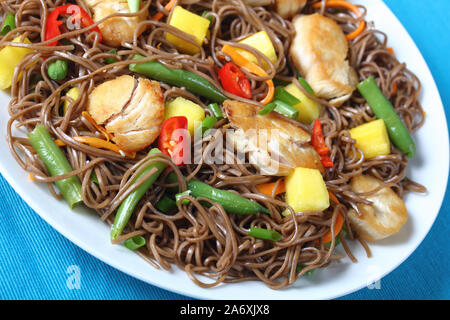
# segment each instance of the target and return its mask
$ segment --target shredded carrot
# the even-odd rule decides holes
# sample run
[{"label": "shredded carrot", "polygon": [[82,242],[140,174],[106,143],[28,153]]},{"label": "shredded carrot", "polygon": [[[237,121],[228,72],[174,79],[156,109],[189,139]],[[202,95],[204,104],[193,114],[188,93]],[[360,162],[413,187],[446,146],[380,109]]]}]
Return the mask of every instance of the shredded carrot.
[{"label": "shredded carrot", "polygon": [[[74,140],[78,142],[87,144],[94,147],[99,148],[110,150],[130,158],[135,158],[136,154],[135,152],[131,152],[123,150],[118,146],[117,145],[102,139],[97,138],[93,137],[77,136],[78,137],[73,137]],[[67,145],[62,141],[58,139],[57,139],[53,141],[58,145],[59,147]]]},{"label": "shredded carrot", "polygon": [[[334,234],[337,235],[338,235],[341,230],[343,226],[344,220],[344,218],[341,212],[339,212],[335,222],[334,230]],[[323,243],[327,243],[331,241],[332,239],[331,231],[330,231],[322,237],[322,239]],[[335,202],[339,204],[340,204],[339,200],[337,198],[332,192],[328,191],[330,199]]]},{"label": "shredded carrot", "polygon": [[393,85],[392,91],[391,95],[393,96],[394,95],[397,93],[398,86],[398,82],[394,82]]},{"label": "shredded carrot", "polygon": [[[343,0],[330,0],[325,3],[326,8],[327,7],[335,7],[347,9],[353,12],[358,18],[361,16],[361,12],[359,8],[353,4]],[[346,35],[347,40],[350,41],[354,39],[358,36],[364,31],[366,27],[366,23],[365,20],[361,20],[356,30],[353,31],[353,32]],[[321,2],[320,2],[313,5],[313,8],[320,8],[322,4]]]},{"label": "shredded carrot", "polygon": [[281,181],[277,182],[262,184],[256,186],[257,190],[261,193],[270,196],[274,195],[275,196],[279,194],[284,193],[286,192],[286,188],[285,184],[284,179],[281,179]]},{"label": "shredded carrot", "polygon": [[389,47],[387,47],[386,50],[392,54],[394,54],[394,52],[393,48]]},{"label": "shredded carrot", "polygon": [[[249,72],[262,77],[267,77],[268,75],[266,71],[259,66],[252,62],[248,60],[243,56],[235,49],[232,46],[225,44],[222,49],[222,52],[227,54],[233,61],[235,63],[240,67],[244,68]],[[266,97],[260,101],[262,104],[266,105],[272,101],[274,96],[275,91],[275,87],[271,78],[265,82],[268,86],[268,91]]]},{"label": "shredded carrot", "polygon": [[108,143],[112,138],[112,135],[107,132],[105,128],[97,124],[96,122],[88,112],[84,111],[83,110],[82,115],[89,123],[90,123],[100,132],[106,137]]},{"label": "shredded carrot", "polygon": [[[170,0],[168,4],[166,4],[165,8],[164,6],[165,10],[170,11],[172,9],[176,2],[176,0]],[[160,12],[157,12],[152,18],[152,20],[157,21],[161,20],[164,16],[164,13]]]},{"label": "shredded carrot", "polygon": [[58,139],[54,140],[54,141],[58,147],[62,147],[67,145],[62,141]]},{"label": "shredded carrot", "polygon": [[29,178],[31,181],[35,181],[36,180],[32,174],[30,172],[29,174]]}]

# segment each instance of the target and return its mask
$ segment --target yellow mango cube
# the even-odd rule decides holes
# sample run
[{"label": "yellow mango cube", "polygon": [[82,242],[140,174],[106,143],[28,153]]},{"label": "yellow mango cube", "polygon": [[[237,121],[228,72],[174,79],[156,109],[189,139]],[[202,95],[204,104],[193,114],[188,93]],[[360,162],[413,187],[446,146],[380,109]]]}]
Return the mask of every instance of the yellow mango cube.
[{"label": "yellow mango cube", "polygon": [[199,105],[193,102],[182,97],[179,97],[166,103],[165,108],[165,120],[171,117],[178,116],[185,116],[188,121],[188,129],[192,138],[194,134],[195,127],[201,124],[205,117],[205,110]]},{"label": "yellow mango cube", "polygon": [[299,167],[297,167],[292,173],[287,176],[285,181],[286,189],[286,203],[292,207],[295,212],[314,211],[322,211],[328,208],[330,204],[328,191],[322,175],[319,170]]},{"label": "yellow mango cube", "polygon": [[[6,89],[11,87],[14,74],[15,67],[20,64],[21,61],[24,56],[34,51],[34,50],[26,48],[7,46],[0,50],[0,89]],[[20,35],[13,40],[13,42],[19,43],[21,39]],[[30,44],[31,42],[25,37],[24,43]]]},{"label": "yellow mango cube", "polygon": [[299,115],[297,120],[303,123],[307,124],[311,124],[315,120],[319,118],[322,108],[322,106],[317,102],[311,99],[307,96],[293,83],[292,83],[285,87],[285,90],[295,97],[301,102],[294,106],[299,111]]},{"label": "yellow mango cube", "polygon": [[[171,18],[169,24],[170,25],[182,31],[191,35],[195,38],[195,42],[201,46],[206,38],[210,23],[208,19],[204,18],[185,9],[180,6],[176,6],[174,10]],[[180,38],[170,33],[166,33],[166,40],[172,44],[181,52],[191,54],[195,54],[201,51],[200,49],[187,41]]]},{"label": "yellow mango cube", "polygon": [[[78,99],[79,95],[79,91],[78,87],[72,87],[66,94],[66,95],[75,101]],[[69,100],[65,100],[63,106],[63,113],[65,114],[67,110],[70,105],[70,104]]]},{"label": "yellow mango cube", "polygon": [[[266,31],[261,31],[254,34],[239,42],[240,43],[245,44],[259,51],[263,54],[270,59],[271,62],[275,63],[278,58],[274,47],[271,40]],[[247,51],[241,49],[237,49],[238,52],[248,60],[258,65],[258,59],[254,55]],[[262,68],[268,68],[267,63],[263,63]]]},{"label": "yellow mango cube", "polygon": [[349,130],[352,139],[356,140],[355,146],[359,149],[364,153],[365,158],[369,159],[374,158],[378,156],[386,155],[390,154],[390,142],[387,130],[383,119],[379,119],[359,126]]}]

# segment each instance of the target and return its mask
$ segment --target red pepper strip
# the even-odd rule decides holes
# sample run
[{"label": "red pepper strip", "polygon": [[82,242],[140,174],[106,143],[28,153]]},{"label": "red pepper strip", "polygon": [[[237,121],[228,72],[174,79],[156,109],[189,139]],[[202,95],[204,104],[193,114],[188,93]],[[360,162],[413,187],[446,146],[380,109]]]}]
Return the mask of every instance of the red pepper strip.
[{"label": "red pepper strip", "polygon": [[230,93],[246,99],[251,99],[252,95],[250,82],[242,71],[232,62],[227,62],[219,71],[219,77],[223,87],[226,91]]},{"label": "red pepper strip", "polygon": [[[58,6],[47,16],[45,37],[45,41],[49,40],[61,35],[61,31],[59,27],[64,23],[57,18],[61,15],[71,15],[71,23],[75,23],[76,20],[80,20],[82,28],[84,28],[94,24],[94,22],[87,12],[78,5],[68,4],[69,5]],[[95,26],[91,32],[97,32],[99,36],[99,41],[102,42],[102,35],[98,26]],[[54,46],[59,45],[57,41],[45,45],[48,46]]]},{"label": "red pepper strip", "polygon": [[161,131],[158,142],[158,147],[161,151],[167,155],[169,155],[174,163],[179,166],[185,164],[185,159],[188,155],[189,146],[188,133],[188,121],[186,117],[182,116],[176,116],[168,119],[164,122],[162,126]]},{"label": "red pepper strip", "polygon": [[311,145],[313,146],[320,156],[322,161],[323,166],[327,168],[332,167],[333,167],[333,164],[329,156],[329,149],[326,144],[320,121],[320,119],[318,119],[314,121],[313,132],[311,139]]}]

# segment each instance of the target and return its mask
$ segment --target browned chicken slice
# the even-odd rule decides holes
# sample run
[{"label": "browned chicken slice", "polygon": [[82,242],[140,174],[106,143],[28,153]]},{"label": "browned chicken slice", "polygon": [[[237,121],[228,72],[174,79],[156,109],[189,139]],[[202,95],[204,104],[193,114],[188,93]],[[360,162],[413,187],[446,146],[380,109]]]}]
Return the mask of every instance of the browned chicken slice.
[{"label": "browned chicken slice", "polygon": [[146,147],[156,140],[159,135],[162,123],[164,119],[164,98],[163,93],[158,82],[149,80],[144,78],[135,79],[131,76],[125,75],[105,82],[96,87],[89,96],[87,110],[92,117],[99,125],[103,125],[108,133],[112,134],[113,140],[121,149],[129,151],[137,151]]},{"label": "browned chicken slice", "polygon": [[274,0],[276,1],[270,0],[244,0],[244,4],[245,3],[250,6],[266,6],[274,4],[275,9],[278,14],[285,19],[290,18],[294,16],[300,12],[305,6],[308,0]]},{"label": "browned chicken slice", "polygon": [[[350,209],[347,214],[353,227],[361,238],[367,241],[374,241],[383,239],[398,232],[403,225],[407,222],[407,209],[402,199],[389,187],[384,187],[372,195],[362,197],[372,202],[372,205],[363,204],[359,204],[358,208],[361,214],[360,216],[354,209]],[[352,191],[359,193],[367,193],[376,190],[384,185],[381,181],[371,176],[365,175],[356,176],[352,179],[351,184]]]},{"label": "browned chicken slice", "polygon": [[[123,42],[129,42],[133,40],[134,31],[136,30],[139,23],[147,18],[148,14],[146,11],[145,13],[137,17],[113,17],[106,20],[99,25],[105,43],[112,46],[118,47]],[[115,13],[130,13],[127,0],[83,0],[93,13],[93,20],[96,22]]]},{"label": "browned chicken slice", "polygon": [[263,116],[258,114],[258,108],[250,104],[228,100],[224,102],[224,109],[231,124],[235,130],[234,135],[234,143],[238,151],[244,153],[248,153],[250,162],[252,164],[260,170],[261,174],[283,176],[288,175],[291,171],[297,167],[302,167],[323,170],[320,157],[315,150],[309,143],[311,138],[309,134],[301,128],[286,120],[271,114]]},{"label": "browned chicken slice", "polygon": [[308,82],[318,97],[329,100],[332,105],[339,106],[350,98],[358,83],[358,78],[355,71],[349,64],[347,57],[349,48],[348,42],[342,29],[336,22],[329,18],[316,14],[310,15],[300,15],[294,18],[293,23],[296,31],[296,35],[290,49],[290,55],[297,69]]},{"label": "browned chicken slice", "polygon": [[275,3],[277,13],[282,17],[286,19],[294,16],[297,14],[305,7],[307,0],[276,0]]}]

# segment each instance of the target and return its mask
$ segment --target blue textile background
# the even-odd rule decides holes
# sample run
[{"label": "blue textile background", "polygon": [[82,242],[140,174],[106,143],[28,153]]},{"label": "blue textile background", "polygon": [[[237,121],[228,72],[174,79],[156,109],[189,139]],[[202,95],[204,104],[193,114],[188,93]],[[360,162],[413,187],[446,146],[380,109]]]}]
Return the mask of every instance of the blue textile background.
[{"label": "blue textile background", "polygon": [[[0,202],[0,299],[191,299],[144,283],[118,271],[85,252],[62,236],[36,214],[15,192],[0,175],[0,192],[2,200]],[[381,281],[382,285],[380,290],[363,289],[340,299],[450,299],[450,284],[449,269],[450,251],[448,243],[450,231],[450,193],[447,188],[446,196],[439,215],[431,231],[417,250],[400,266]],[[441,94],[446,111],[447,122],[450,120],[450,64],[448,60],[450,49],[450,20],[447,15],[450,10],[450,0],[425,1],[421,0],[384,0],[407,29],[423,54],[434,76]],[[82,283],[79,290],[72,290],[66,285],[68,268],[71,264],[79,266],[82,271]]]}]

